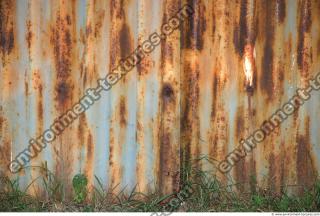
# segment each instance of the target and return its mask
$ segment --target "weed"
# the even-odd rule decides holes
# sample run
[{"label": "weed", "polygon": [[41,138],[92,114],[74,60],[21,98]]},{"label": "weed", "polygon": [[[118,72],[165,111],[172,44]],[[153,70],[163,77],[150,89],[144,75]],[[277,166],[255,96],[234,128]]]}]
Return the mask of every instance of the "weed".
[{"label": "weed", "polygon": [[72,181],[73,189],[75,193],[74,200],[75,202],[79,204],[84,202],[86,198],[87,194],[87,187],[88,181],[86,176],[82,174],[78,174],[76,175],[75,175]]},{"label": "weed", "polygon": [[[73,201],[63,200],[63,194],[64,186],[60,180],[47,169],[46,165],[41,166],[43,182],[47,195],[47,199],[43,200],[32,197],[27,194],[28,189],[32,183],[22,190],[19,184],[19,179],[10,179],[6,177],[0,178],[1,182],[0,197],[0,211],[70,211],[93,212],[155,212],[162,211],[164,206],[173,198],[177,197],[178,193],[163,195],[157,191],[145,195],[138,191],[136,186],[128,193],[125,187],[120,190],[118,185],[107,190],[96,175],[93,190],[89,196],[87,189],[88,183],[86,176],[79,174],[74,177],[72,183],[74,191],[74,197]],[[198,165],[194,167],[185,167],[184,180],[183,185],[190,185],[192,188],[192,194],[175,208],[174,211],[199,212],[226,211],[232,212],[234,211],[247,212],[252,211],[256,212],[263,211],[300,211],[304,212],[311,211],[319,211],[320,197],[320,181],[315,182],[314,187],[305,191],[299,196],[291,196],[284,190],[280,195],[269,189],[263,189],[259,188],[254,175],[248,183],[250,186],[250,191],[240,193],[232,189],[240,185],[231,181],[227,185],[220,182],[216,176],[212,175],[212,171],[204,171],[199,169]]]}]

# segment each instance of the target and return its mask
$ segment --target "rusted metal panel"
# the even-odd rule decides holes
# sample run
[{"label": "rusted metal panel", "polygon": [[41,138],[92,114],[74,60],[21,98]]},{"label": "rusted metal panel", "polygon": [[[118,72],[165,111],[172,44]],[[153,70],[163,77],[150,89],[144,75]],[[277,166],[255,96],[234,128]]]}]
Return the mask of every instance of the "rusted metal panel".
[{"label": "rusted metal panel", "polygon": [[[157,190],[167,193],[178,189],[183,177],[181,172],[188,163],[194,159],[205,156],[221,162],[239,143],[240,139],[250,135],[265,120],[294,94],[297,88],[305,87],[309,78],[320,72],[320,3],[316,0],[231,0],[176,0],[154,1],[146,0],[70,1],[36,0],[22,1],[0,0],[0,81],[1,85],[0,126],[0,169],[2,174],[13,176],[8,169],[8,163],[27,146],[29,139],[37,137],[59,117],[71,108],[85,93],[86,89],[96,85],[97,80],[105,76],[155,31],[160,31],[161,27],[184,4],[191,5],[196,13],[172,34],[109,91],[103,93],[101,99],[83,114],[54,141],[28,163],[35,168],[27,168],[18,173],[22,188],[42,174],[37,167],[47,161],[48,168],[64,182],[68,193],[72,177],[78,173],[87,174],[90,185],[95,184],[95,174],[108,189],[119,184],[119,189],[125,187],[130,191],[136,184],[139,190],[145,192]],[[242,183],[238,190],[250,189],[250,177],[256,176],[259,185],[280,191],[285,185],[309,186],[319,174],[320,136],[319,92],[314,92],[312,98],[251,153],[237,164],[228,175],[216,172],[215,165],[208,163],[200,163],[199,168],[210,170],[226,182],[236,181]],[[41,192],[41,181],[32,188],[32,193]],[[303,187],[292,187],[291,192],[298,192]]]}]

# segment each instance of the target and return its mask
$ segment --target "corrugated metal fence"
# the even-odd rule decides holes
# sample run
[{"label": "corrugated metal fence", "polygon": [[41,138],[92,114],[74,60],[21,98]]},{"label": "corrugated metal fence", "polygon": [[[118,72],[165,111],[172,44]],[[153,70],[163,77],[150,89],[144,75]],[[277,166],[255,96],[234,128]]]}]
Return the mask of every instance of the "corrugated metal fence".
[{"label": "corrugated metal fence", "polygon": [[[109,91],[102,94],[102,98],[49,145],[35,158],[29,162],[29,166],[39,166],[46,161],[48,168],[63,181],[69,190],[74,174],[83,173],[88,176],[90,184],[94,184],[94,175],[98,176],[106,187],[112,187],[118,184],[130,190],[137,184],[140,191],[148,192],[159,188],[165,193],[178,189],[182,166],[191,159],[205,156],[221,161],[237,146],[241,138],[246,137],[294,94],[297,88],[306,86],[308,79],[320,71],[320,0],[195,0],[191,1],[175,0],[110,0],[106,1],[64,0],[55,1],[43,0],[0,0],[0,9],[0,169],[2,174],[13,176],[8,169],[8,163],[26,147],[30,138],[37,137],[59,117],[76,103],[89,87],[97,85],[97,80],[103,77],[152,33],[158,30],[183,4],[188,3],[194,8],[195,15],[165,40],[136,67],[130,72]],[[320,93],[318,92],[302,107],[244,159],[237,163],[230,173],[234,181],[242,183],[250,181],[251,176],[256,176],[258,184],[264,187],[272,187],[278,190],[284,185],[310,185],[318,175],[320,164]],[[41,174],[37,168],[28,168],[18,173],[23,188]],[[202,163],[202,169],[213,169],[213,164]],[[250,70],[244,66],[246,59],[251,63]],[[219,174],[226,182],[230,178]]]}]

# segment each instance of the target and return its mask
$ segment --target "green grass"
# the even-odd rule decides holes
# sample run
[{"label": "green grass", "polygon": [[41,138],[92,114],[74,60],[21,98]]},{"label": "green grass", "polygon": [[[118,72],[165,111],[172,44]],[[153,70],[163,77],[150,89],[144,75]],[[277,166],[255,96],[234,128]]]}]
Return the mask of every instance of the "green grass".
[{"label": "green grass", "polygon": [[[77,175],[73,180],[73,199],[66,200],[63,193],[64,189],[64,185],[55,175],[48,171],[44,164],[41,180],[46,193],[46,199],[29,196],[27,191],[34,182],[31,183],[25,190],[21,190],[18,179],[10,179],[6,177],[0,177],[0,211],[73,211],[90,212],[94,211],[99,212],[115,211],[138,212],[154,212],[161,211],[166,204],[175,196],[175,194],[161,195],[157,192],[148,195],[137,192],[135,187],[129,194],[124,194],[124,189],[119,191],[117,190],[119,186],[106,191],[101,181],[95,176],[95,186],[92,192],[87,192],[87,178],[83,175]],[[185,183],[191,185],[193,190],[192,196],[183,201],[181,205],[176,207],[175,211],[207,212],[218,211],[256,212],[265,211],[320,211],[320,181],[315,182],[313,187],[305,190],[300,196],[290,196],[285,192],[278,194],[268,190],[257,187],[256,180],[254,175],[249,183],[250,191],[240,193],[233,190],[237,184],[229,185],[222,184],[211,172],[206,172],[193,168],[188,167],[184,172],[184,177]]]}]

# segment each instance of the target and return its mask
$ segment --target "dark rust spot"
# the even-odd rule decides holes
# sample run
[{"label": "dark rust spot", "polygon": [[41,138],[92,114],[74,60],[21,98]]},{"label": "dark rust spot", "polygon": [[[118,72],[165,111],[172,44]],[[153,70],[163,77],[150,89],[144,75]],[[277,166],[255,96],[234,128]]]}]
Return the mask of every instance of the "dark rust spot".
[{"label": "dark rust spot", "polygon": [[2,133],[3,126],[5,121],[5,118],[1,115],[3,115],[2,107],[0,107],[0,133]]},{"label": "dark rust spot", "polygon": [[25,72],[25,78],[24,82],[25,90],[24,91],[26,99],[27,98],[29,94],[29,84],[27,78],[27,74],[26,76],[27,72]]},{"label": "dark rust spot", "polygon": [[243,107],[239,107],[237,112],[236,123],[236,132],[235,134],[237,139],[241,139],[243,135],[243,133],[245,130],[244,112],[244,111]]},{"label": "dark rust spot", "polygon": [[123,59],[127,58],[130,54],[132,49],[131,38],[130,34],[130,30],[129,26],[125,23],[124,23],[121,28],[119,38],[121,57]]},{"label": "dark rust spot", "polygon": [[[80,115],[79,118],[79,123],[77,129],[78,129],[77,132],[77,138],[80,140],[84,140],[85,127],[87,126],[86,118],[85,115]],[[79,141],[78,146],[79,149],[82,148],[84,143]],[[80,157],[79,159],[81,159]]]},{"label": "dark rust spot", "polygon": [[164,70],[166,64],[168,64],[168,63],[172,65],[173,64],[173,60],[174,58],[173,54],[174,48],[173,50],[172,44],[168,43],[165,42],[167,41],[161,41],[161,68]]},{"label": "dark rust spot", "polygon": [[87,144],[86,149],[87,147],[86,159],[85,172],[87,175],[91,175],[91,173],[89,172],[91,172],[93,168],[92,166],[93,162],[94,150],[94,146],[93,137],[91,133],[89,132],[88,136],[87,137]]},{"label": "dark rust spot", "polygon": [[72,47],[72,43],[70,31],[65,31],[65,34],[64,41],[67,47]]},{"label": "dark rust spot", "polygon": [[73,44],[71,30],[70,32],[71,27],[68,24],[68,22],[72,23],[72,20],[68,21],[69,18],[62,19],[59,10],[56,19],[54,28],[52,28],[52,32],[51,36],[50,41],[53,46],[53,51],[55,63],[56,75],[56,82],[55,86],[56,96],[58,109],[65,109],[68,103],[73,100],[70,100],[72,95],[71,92],[73,88],[73,85],[71,77],[72,57]]},{"label": "dark rust spot", "polygon": [[212,96],[213,94],[212,100],[211,113],[211,117],[213,120],[216,115],[217,98],[218,94],[219,77],[218,76],[216,72],[214,74],[213,81]]},{"label": "dark rust spot", "polygon": [[285,0],[278,0],[276,1],[277,11],[277,19],[279,23],[283,23],[285,19],[286,15],[286,5]]},{"label": "dark rust spot", "polygon": [[[196,37],[196,46],[195,44],[196,49],[200,51],[203,49],[204,45],[204,34],[206,30],[206,19],[204,15],[202,14],[205,14],[205,7],[202,2],[199,2],[198,4],[199,10],[198,14],[199,14],[197,18],[196,19],[197,25],[195,37]],[[195,18],[194,15],[193,18]]]},{"label": "dark rust spot", "polygon": [[94,146],[92,134],[90,133],[89,132],[87,143],[87,159],[90,163],[90,160],[92,163],[92,159],[91,161],[93,154],[94,150]]},{"label": "dark rust spot", "polygon": [[247,10],[248,4],[247,0],[241,0],[239,26],[235,25],[233,33],[233,42],[235,49],[239,54],[242,57],[244,53],[245,47],[248,44],[254,44],[255,42],[256,33],[253,25],[251,28],[253,29],[250,29],[250,25],[254,24],[252,23],[247,22],[253,19],[253,17],[248,17],[248,12]]},{"label": "dark rust spot", "polygon": [[233,32],[233,42],[235,49],[240,55],[241,56],[243,55],[244,47],[243,41],[242,43],[240,40],[240,30],[239,26],[235,26]]},{"label": "dark rust spot", "polygon": [[57,95],[57,99],[60,104],[65,104],[70,96],[71,90],[71,89],[70,85],[66,82],[61,82],[57,84],[56,89]]},{"label": "dark rust spot", "polygon": [[[109,144],[110,142],[109,147],[109,167],[112,168],[113,168],[114,164],[115,146],[116,144],[115,142],[115,138],[114,131],[113,127],[110,127],[109,132],[110,135]],[[113,123],[113,121],[110,121],[110,125],[114,124]]]},{"label": "dark rust spot", "polygon": [[57,74],[58,78],[65,79],[69,77],[70,75],[71,56],[72,46],[72,42],[70,32],[66,27],[64,24],[63,19],[62,21],[59,14],[57,17],[55,28],[56,29],[52,29],[52,33],[51,42],[53,44],[54,48],[55,66],[56,66]]},{"label": "dark rust spot", "polygon": [[171,85],[167,83],[165,83],[162,88],[161,94],[163,99],[164,100],[169,102],[173,100],[174,98],[174,93],[173,89]]},{"label": "dark rust spot", "polygon": [[190,162],[190,158],[197,158],[200,154],[200,144],[196,143],[194,150],[191,156],[191,150],[192,140],[199,140],[200,132],[198,126],[200,124],[199,115],[199,96],[200,92],[199,87],[199,75],[200,77],[199,65],[196,63],[194,66],[191,62],[186,61],[184,65],[183,74],[183,80],[181,81],[183,86],[183,91],[181,95],[181,115],[182,117],[180,121],[181,127],[181,133],[182,137],[181,141],[182,143],[183,149],[181,149],[183,156],[181,163],[183,166],[187,166]]},{"label": "dark rust spot", "polygon": [[159,151],[160,155],[159,174],[159,187],[160,189],[164,189],[166,182],[168,179],[166,176],[170,175],[170,158],[172,158],[170,149],[171,151],[170,135],[166,133],[162,130],[161,132],[160,143],[160,147]]},{"label": "dark rust spot", "polygon": [[305,37],[305,33],[309,33],[311,28],[312,23],[311,16],[311,4],[310,0],[305,0],[307,1],[302,1],[303,5],[300,6],[300,10],[299,27],[298,41],[297,52],[297,60],[298,68],[302,70],[304,58],[305,52],[305,43],[304,39]]},{"label": "dark rust spot", "polygon": [[120,19],[124,18],[125,14],[124,8],[125,4],[124,5],[124,0],[111,0],[110,3],[110,10],[111,16],[116,16],[116,18]]},{"label": "dark rust spot", "polygon": [[120,123],[122,127],[126,126],[127,122],[126,117],[127,115],[127,111],[125,97],[123,96],[121,96],[120,101],[120,108],[119,110],[120,114],[119,112],[120,116]]},{"label": "dark rust spot", "polygon": [[0,2],[0,52],[3,56],[6,55],[10,54],[14,47],[14,40],[13,19],[13,14],[15,14],[15,9],[13,3],[13,1],[7,0]]},{"label": "dark rust spot", "polygon": [[273,96],[274,89],[273,72],[273,58],[274,56],[273,52],[274,34],[274,19],[272,11],[272,5],[268,2],[263,6],[265,6],[266,10],[266,14],[264,26],[264,34],[265,40],[263,57],[261,70],[262,72],[260,80],[260,85],[262,90],[267,96],[268,100],[271,100]]},{"label": "dark rust spot", "polygon": [[100,36],[102,29],[104,19],[105,15],[105,11],[103,10],[101,11],[99,11],[98,14],[98,18],[95,24],[94,33],[95,37],[96,37]]},{"label": "dark rust spot", "polygon": [[71,19],[70,15],[67,15],[66,18],[66,23],[69,25],[71,25]]},{"label": "dark rust spot", "polygon": [[213,12],[212,21],[213,19],[212,24],[212,33],[211,37],[214,38],[216,31],[216,14],[214,12],[213,10]]},{"label": "dark rust spot", "polygon": [[239,28],[241,29],[237,29],[238,27],[235,29],[234,36],[238,37],[238,39],[234,39],[234,41],[238,41],[234,44],[236,44],[236,47],[240,55],[242,56],[244,51],[244,47],[248,42],[249,34],[249,30],[247,20],[247,0],[242,0],[241,2],[240,11],[240,15]]},{"label": "dark rust spot", "polygon": [[[39,129],[42,130],[43,128],[41,127],[43,122],[44,113],[43,104],[43,89],[42,84],[39,84],[38,89],[38,106],[37,108],[38,120],[40,124],[41,125]],[[41,134],[41,131],[40,132]]]},{"label": "dark rust spot", "polygon": [[27,22],[27,29],[26,40],[29,52],[29,56],[30,54],[30,53],[32,42],[33,34],[31,29],[32,25],[30,20],[28,21]]},{"label": "dark rust spot", "polygon": [[86,36],[89,37],[92,32],[92,27],[90,22],[86,27]]},{"label": "dark rust spot", "polygon": [[[184,21],[184,22],[181,28],[181,48],[184,49],[196,49],[200,51],[203,49],[204,45],[204,34],[207,28],[206,19],[204,15],[206,9],[202,1],[201,0],[197,1],[189,0],[188,4],[194,8],[195,12],[194,16],[190,17]],[[163,20],[163,24],[166,23],[167,19]]]}]

